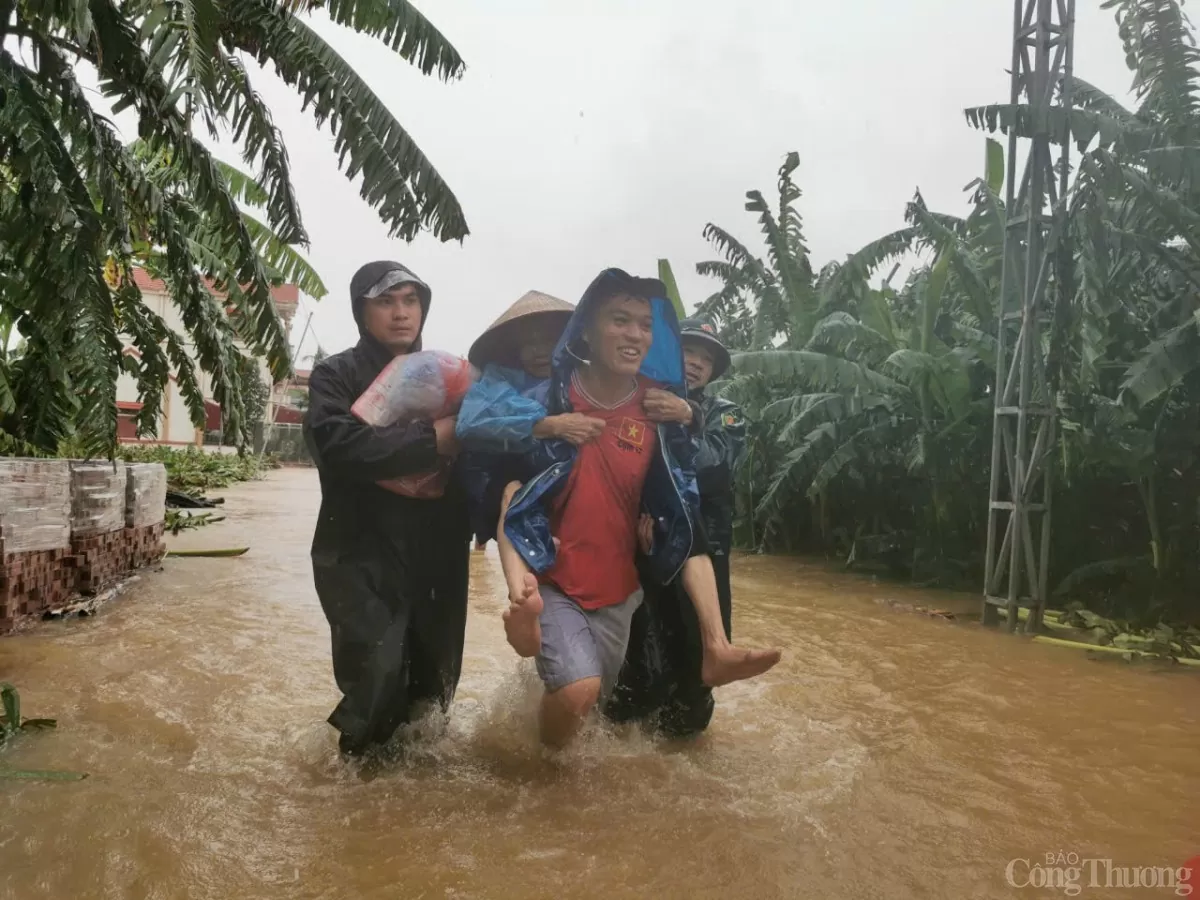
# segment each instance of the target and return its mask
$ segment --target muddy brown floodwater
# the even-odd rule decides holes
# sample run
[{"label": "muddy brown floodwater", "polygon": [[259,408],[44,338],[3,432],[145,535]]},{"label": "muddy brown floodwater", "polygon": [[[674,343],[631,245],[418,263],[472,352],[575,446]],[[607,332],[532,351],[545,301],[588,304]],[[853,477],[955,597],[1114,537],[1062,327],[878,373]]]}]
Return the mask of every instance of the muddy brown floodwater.
[{"label": "muddy brown floodwater", "polygon": [[[5,766],[85,770],[91,777],[79,783],[0,782],[0,898],[723,898],[972,898],[1063,895],[1006,885],[1008,860],[1044,861],[1045,853],[1074,853],[1124,866],[1180,866],[1200,851],[1200,681],[1187,675],[1089,661],[1080,653],[886,609],[876,598],[943,607],[953,599],[840,575],[794,560],[746,556],[734,566],[735,630],[745,642],[784,644],[786,658],[767,678],[721,689],[711,731],[690,746],[660,744],[632,730],[592,729],[580,745],[557,760],[543,756],[535,741],[536,675],[510,653],[502,637],[499,570],[493,555],[474,554],[465,671],[447,727],[426,726],[409,756],[366,782],[338,762],[334,738],[324,719],[335,702],[326,627],[312,587],[307,551],[320,495],[313,471],[289,469],[226,492],[229,521],[176,539],[183,545],[251,545],[239,559],[168,559],[162,572],[144,575],[95,618],[50,624],[0,642],[0,678],[18,684],[29,716],[58,716],[59,730],[23,739],[3,759]],[[1173,891],[1089,888],[1084,874],[1082,897],[1173,897]]]}]

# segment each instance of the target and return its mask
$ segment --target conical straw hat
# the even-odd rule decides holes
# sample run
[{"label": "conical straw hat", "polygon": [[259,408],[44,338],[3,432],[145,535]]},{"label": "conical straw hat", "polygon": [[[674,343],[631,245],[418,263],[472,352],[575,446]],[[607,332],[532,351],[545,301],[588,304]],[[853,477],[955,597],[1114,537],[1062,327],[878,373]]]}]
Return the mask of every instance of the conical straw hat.
[{"label": "conical straw hat", "polygon": [[493,363],[510,366],[516,365],[516,358],[521,331],[530,324],[533,316],[557,319],[559,326],[564,329],[575,309],[574,305],[539,291],[529,291],[498,317],[474,343],[468,353],[468,360],[480,370]]}]

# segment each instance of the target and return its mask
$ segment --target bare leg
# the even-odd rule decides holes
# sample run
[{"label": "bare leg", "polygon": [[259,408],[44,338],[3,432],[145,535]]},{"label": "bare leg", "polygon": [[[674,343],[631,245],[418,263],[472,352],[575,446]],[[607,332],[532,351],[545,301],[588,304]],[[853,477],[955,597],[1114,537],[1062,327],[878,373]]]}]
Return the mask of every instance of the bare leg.
[{"label": "bare leg", "polygon": [[780,661],[781,653],[780,649],[752,650],[735,647],[727,639],[722,621],[714,571],[711,559],[706,555],[688,558],[681,576],[683,585],[691,600],[699,622],[703,646],[702,681],[711,688],[762,675]]},{"label": "bare leg", "polygon": [[539,618],[543,608],[543,601],[539,592],[537,580],[505,533],[504,522],[511,500],[520,487],[519,482],[511,482],[506,486],[502,496],[501,511],[497,529],[497,546],[508,591],[509,607],[503,614],[507,640],[519,655],[526,658],[535,656],[541,651],[541,632]]},{"label": "bare leg", "polygon": [[539,715],[541,739],[544,744],[555,749],[561,749],[574,737],[599,698],[601,687],[601,678],[591,677],[571,683],[556,691],[546,693],[543,697]]}]

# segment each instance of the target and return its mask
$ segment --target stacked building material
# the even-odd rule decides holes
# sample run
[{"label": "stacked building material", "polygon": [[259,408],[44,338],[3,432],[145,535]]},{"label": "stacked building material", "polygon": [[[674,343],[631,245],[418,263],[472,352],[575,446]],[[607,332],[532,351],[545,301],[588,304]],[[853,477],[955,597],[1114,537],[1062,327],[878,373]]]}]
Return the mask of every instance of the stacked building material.
[{"label": "stacked building material", "polygon": [[167,474],[164,466],[159,463],[141,464],[132,463],[127,465],[125,517],[126,565],[128,570],[137,569],[158,561],[165,554],[164,523],[166,506]]},{"label": "stacked building material", "polygon": [[68,461],[9,458],[0,458],[0,633],[11,631],[19,617],[37,615],[66,604],[74,591],[73,573],[64,568],[70,542],[71,490],[70,467]]},{"label": "stacked building material", "polygon": [[71,462],[71,550],[76,579],[74,588],[81,593],[90,594],[115,581],[127,571],[125,532],[127,471],[125,465],[108,462]]}]

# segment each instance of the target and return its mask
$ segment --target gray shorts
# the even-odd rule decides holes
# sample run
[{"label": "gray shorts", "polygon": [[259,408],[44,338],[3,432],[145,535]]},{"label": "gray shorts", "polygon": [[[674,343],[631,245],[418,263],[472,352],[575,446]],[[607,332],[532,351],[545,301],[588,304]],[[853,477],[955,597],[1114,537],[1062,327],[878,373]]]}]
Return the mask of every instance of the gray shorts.
[{"label": "gray shorts", "polygon": [[620,604],[595,610],[585,610],[552,585],[541,585],[540,592],[544,604],[540,619],[542,642],[541,651],[536,659],[537,669],[547,691],[552,692],[585,678],[600,677],[602,682],[601,693],[605,697],[614,686],[624,661],[629,640],[632,616],[642,602],[643,594],[641,588]]}]

